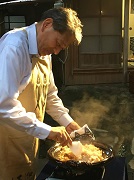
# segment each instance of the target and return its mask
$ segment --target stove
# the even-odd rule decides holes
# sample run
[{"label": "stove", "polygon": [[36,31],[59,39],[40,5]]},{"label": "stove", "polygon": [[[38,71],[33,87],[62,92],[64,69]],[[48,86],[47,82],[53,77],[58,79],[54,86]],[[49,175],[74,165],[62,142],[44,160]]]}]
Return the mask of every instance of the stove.
[{"label": "stove", "polygon": [[78,174],[74,174],[71,170],[68,170],[62,167],[57,166],[53,164],[51,163],[53,162],[48,162],[43,169],[39,176],[38,176],[36,180],[128,180],[127,173],[127,171],[125,163],[125,158],[116,157],[105,166],[99,167],[89,168],[91,169],[87,170],[83,173]]},{"label": "stove", "polygon": [[59,167],[57,166],[53,172],[47,179],[47,180],[54,179],[59,179],[74,180],[81,180],[81,179],[85,180],[89,180],[89,176],[90,178],[90,180],[94,180],[94,179],[98,180],[102,180],[103,178],[103,177],[105,170],[103,167],[97,168],[93,168],[89,170],[86,171],[86,172],[78,174],[75,174],[68,170],[61,167]]}]

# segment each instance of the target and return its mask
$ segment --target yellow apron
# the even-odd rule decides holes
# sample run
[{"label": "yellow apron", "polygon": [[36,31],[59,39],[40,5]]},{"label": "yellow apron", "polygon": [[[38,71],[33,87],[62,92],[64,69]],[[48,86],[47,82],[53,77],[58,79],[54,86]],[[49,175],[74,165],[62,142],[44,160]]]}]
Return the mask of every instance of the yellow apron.
[{"label": "yellow apron", "polygon": [[[37,166],[38,164],[37,160],[38,144],[38,139],[34,137],[29,135],[25,132],[23,132],[16,130],[12,128],[7,125],[0,125],[0,176],[0,180],[34,180],[36,177],[36,173],[37,169],[39,170]],[[44,120],[44,116],[46,103],[46,98],[48,90],[49,79],[50,65],[50,61],[49,59],[45,60],[47,61],[36,58],[32,58],[32,70],[30,82],[22,93],[20,94],[19,99],[25,108],[27,112],[34,112],[39,120],[42,121]]]}]

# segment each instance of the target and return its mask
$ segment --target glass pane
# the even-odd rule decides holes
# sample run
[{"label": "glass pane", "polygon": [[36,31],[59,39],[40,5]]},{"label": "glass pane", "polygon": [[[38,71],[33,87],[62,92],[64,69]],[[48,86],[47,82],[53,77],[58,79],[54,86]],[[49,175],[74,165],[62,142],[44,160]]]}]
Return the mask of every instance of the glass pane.
[{"label": "glass pane", "polygon": [[83,37],[83,39],[80,45],[80,53],[90,53],[93,52],[91,53],[95,52],[99,52],[99,37],[97,36],[91,36],[87,37]]},{"label": "glass pane", "polygon": [[90,1],[84,0],[79,0],[78,3],[78,11],[81,17],[82,16],[97,15],[101,14],[100,13],[100,0],[94,0],[92,1],[88,0]]},{"label": "glass pane", "polygon": [[99,18],[85,18],[81,19],[81,20],[84,26],[83,27],[83,35],[99,35],[100,34],[99,31]]},{"label": "glass pane", "polygon": [[5,22],[8,22],[9,21],[8,16],[5,16],[4,19]]},{"label": "glass pane", "polygon": [[120,45],[120,40],[118,36],[102,36],[101,43],[102,47],[101,45],[102,52],[107,53],[120,53],[121,50]]},{"label": "glass pane", "polygon": [[121,28],[120,19],[116,17],[106,17],[104,18],[105,17],[101,18],[101,34],[106,34],[107,35],[108,34],[113,35],[117,35],[121,34]]},{"label": "glass pane", "polygon": [[117,15],[121,16],[122,6],[122,0],[101,0],[101,11],[102,13],[100,14],[105,15]]},{"label": "glass pane", "polygon": [[10,16],[10,22],[25,22],[25,17],[23,16]]},{"label": "glass pane", "polygon": [[9,23],[5,23],[5,29],[9,29]]},{"label": "glass pane", "polygon": [[25,23],[10,23],[10,29],[19,28],[26,26],[25,25]]}]

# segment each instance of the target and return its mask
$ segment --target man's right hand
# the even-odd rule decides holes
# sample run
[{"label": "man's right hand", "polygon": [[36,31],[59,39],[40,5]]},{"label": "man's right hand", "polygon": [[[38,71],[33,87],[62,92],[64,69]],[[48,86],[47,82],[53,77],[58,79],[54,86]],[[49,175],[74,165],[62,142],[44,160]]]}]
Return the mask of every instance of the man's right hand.
[{"label": "man's right hand", "polygon": [[64,126],[58,126],[56,127],[52,127],[50,133],[47,138],[55,141],[58,142],[63,146],[67,145],[68,144],[72,145],[70,144],[72,144],[72,140],[66,130]]}]

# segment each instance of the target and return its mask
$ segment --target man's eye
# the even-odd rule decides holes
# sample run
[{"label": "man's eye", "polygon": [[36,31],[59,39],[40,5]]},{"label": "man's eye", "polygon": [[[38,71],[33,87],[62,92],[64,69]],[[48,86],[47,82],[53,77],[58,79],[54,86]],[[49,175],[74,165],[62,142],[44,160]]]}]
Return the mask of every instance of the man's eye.
[{"label": "man's eye", "polygon": [[57,46],[61,46],[60,45],[57,41]]}]

